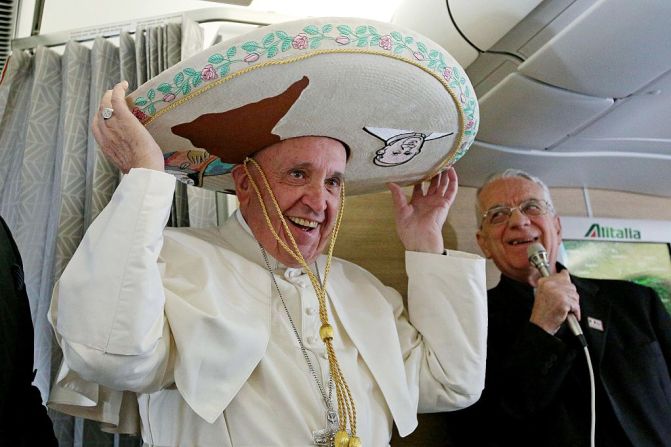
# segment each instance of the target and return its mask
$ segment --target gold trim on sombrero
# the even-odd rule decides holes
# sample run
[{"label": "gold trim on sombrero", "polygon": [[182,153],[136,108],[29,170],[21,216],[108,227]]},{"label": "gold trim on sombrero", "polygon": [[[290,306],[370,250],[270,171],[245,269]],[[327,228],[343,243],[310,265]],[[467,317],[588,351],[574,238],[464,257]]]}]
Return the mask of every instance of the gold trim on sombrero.
[{"label": "gold trim on sombrero", "polygon": [[[352,18],[326,18],[305,19],[264,27],[209,48],[159,75],[129,95],[128,102],[133,114],[148,128],[166,154],[198,148],[200,144],[172,131],[176,125],[194,121],[202,114],[219,114],[242,109],[247,105],[278,95],[282,88],[306,75],[312,82],[270,133],[282,139],[313,135],[342,139],[352,152],[348,168],[351,195],[383,190],[385,182],[393,181],[408,184],[427,179],[462,157],[474,140],[479,120],[477,97],[465,71],[444,48],[422,35],[392,24]],[[421,152],[423,141],[376,147],[365,131],[367,127],[403,129],[425,136],[434,133],[456,133],[442,143],[432,143]],[[231,192],[230,164],[214,156],[217,162],[208,167],[199,186]],[[250,137],[250,153],[262,148],[255,145],[256,130],[251,119],[253,132],[243,132]],[[173,170],[180,179],[198,167],[180,166]],[[220,138],[226,152],[230,138]],[[238,138],[247,146],[246,135]]]},{"label": "gold trim on sombrero", "polygon": [[424,71],[439,81],[450,95],[458,111],[459,121],[457,136],[445,159],[439,163],[438,167],[424,178],[423,181],[429,179],[439,172],[452,161],[461,157],[460,148],[462,144],[464,135],[466,115],[460,100],[456,93],[448,84],[444,77],[439,75],[434,71],[417,62],[405,57],[378,50],[360,49],[334,49],[313,50],[312,52],[279,60],[270,60],[246,67],[228,75],[220,78],[194,90],[176,101],[159,110],[144,123],[145,127],[161,116],[209,90],[241,75],[257,69],[296,62],[320,55],[340,53],[349,54],[364,54],[380,56],[393,59],[416,66]]},{"label": "gold trim on sombrero", "polygon": [[341,49],[336,48],[332,49],[312,50],[312,52],[282,59],[270,60],[246,67],[202,86],[163,108],[157,111],[144,122],[145,127],[162,115],[206,91],[241,75],[257,69],[272,65],[288,64],[323,54],[340,53],[365,54],[377,55],[394,59],[414,65],[431,75],[443,84],[452,97],[460,111],[460,116],[465,114],[458,98],[453,90],[447,83],[444,78],[438,75],[432,70],[417,62],[401,56],[378,50],[352,49]]}]

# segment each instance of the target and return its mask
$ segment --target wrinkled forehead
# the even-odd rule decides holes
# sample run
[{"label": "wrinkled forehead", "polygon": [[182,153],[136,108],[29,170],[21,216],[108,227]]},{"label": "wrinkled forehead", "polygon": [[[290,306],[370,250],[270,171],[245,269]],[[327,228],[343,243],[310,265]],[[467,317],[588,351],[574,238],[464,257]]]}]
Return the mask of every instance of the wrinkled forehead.
[{"label": "wrinkled forehead", "polygon": [[482,189],[478,198],[481,209],[486,210],[494,206],[504,205],[509,206],[514,206],[525,200],[532,199],[545,200],[545,194],[541,186],[530,180],[519,177],[509,177],[507,178],[501,178],[493,181],[487,185]]}]

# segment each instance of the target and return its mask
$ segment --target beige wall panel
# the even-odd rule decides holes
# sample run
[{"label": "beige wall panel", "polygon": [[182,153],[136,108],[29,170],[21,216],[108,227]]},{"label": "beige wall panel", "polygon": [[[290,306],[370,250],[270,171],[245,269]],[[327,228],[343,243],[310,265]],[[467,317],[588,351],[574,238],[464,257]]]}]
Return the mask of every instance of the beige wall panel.
[{"label": "beige wall panel", "polygon": [[587,208],[584,197],[583,190],[574,188],[552,188],[550,191],[557,214],[565,216],[575,216],[582,217],[587,216]]},{"label": "beige wall panel", "polygon": [[658,220],[662,220],[671,221],[671,198],[636,194],[593,189],[589,191],[589,196],[592,207],[594,217],[611,218]]},{"label": "beige wall panel", "polygon": [[347,197],[342,225],[335,250],[335,255],[348,260],[363,267],[371,272],[385,284],[394,288],[405,295],[407,284],[404,261],[404,250],[396,232],[390,193],[384,192],[375,194]]}]

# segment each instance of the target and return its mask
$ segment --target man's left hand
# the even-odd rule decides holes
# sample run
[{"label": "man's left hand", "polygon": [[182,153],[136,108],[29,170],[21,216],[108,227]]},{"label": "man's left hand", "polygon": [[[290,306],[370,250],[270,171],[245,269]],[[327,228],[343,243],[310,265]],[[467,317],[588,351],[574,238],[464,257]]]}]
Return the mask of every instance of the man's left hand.
[{"label": "man's left hand", "polygon": [[455,199],[458,187],[458,177],[453,167],[439,173],[431,179],[426,194],[422,189],[422,184],[416,184],[409,202],[401,187],[393,183],[388,184],[394,205],[397,233],[406,250],[442,254],[444,247],[442,232],[442,228],[447,218],[449,209]]}]

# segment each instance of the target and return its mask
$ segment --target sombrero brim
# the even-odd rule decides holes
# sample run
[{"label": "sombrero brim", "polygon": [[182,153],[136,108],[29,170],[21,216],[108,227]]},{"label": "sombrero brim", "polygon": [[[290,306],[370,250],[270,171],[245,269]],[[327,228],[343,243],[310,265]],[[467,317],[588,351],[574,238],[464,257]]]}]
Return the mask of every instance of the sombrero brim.
[{"label": "sombrero brim", "polygon": [[135,115],[142,121],[164,152],[167,170],[185,182],[220,191],[233,192],[230,170],[245,157],[275,142],[299,136],[325,136],[341,140],[350,150],[346,177],[348,194],[356,194],[381,191],[389,181],[408,185],[423,180],[460,159],[474,140],[479,120],[477,101],[470,83],[462,68],[443,48],[417,33],[390,24],[359,19],[335,18],[312,18],[264,27],[212,47],[165,71],[130,94],[127,99]]}]

